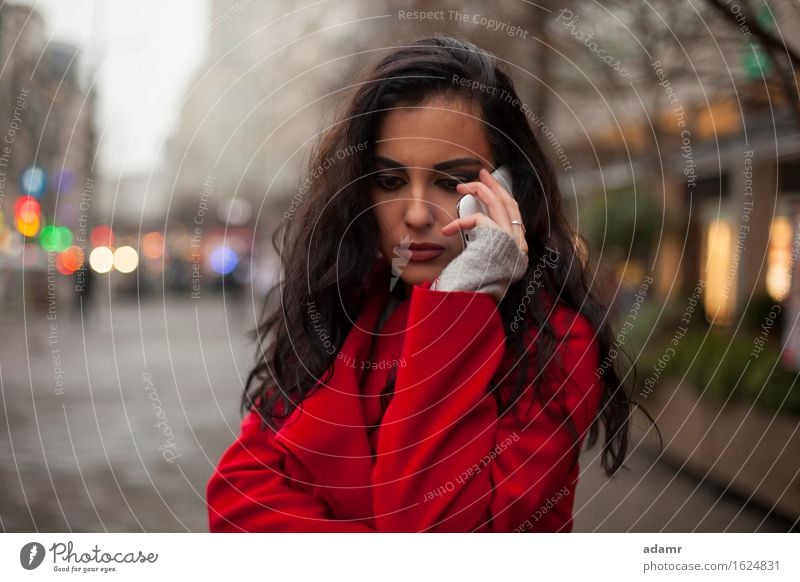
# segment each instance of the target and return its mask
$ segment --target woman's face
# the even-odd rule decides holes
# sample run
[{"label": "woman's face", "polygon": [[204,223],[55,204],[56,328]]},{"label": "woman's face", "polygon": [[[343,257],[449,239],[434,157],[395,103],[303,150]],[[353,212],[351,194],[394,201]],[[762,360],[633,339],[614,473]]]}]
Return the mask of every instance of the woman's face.
[{"label": "woman's face", "polygon": [[[481,167],[491,171],[495,165],[477,104],[464,99],[435,97],[414,108],[398,108],[387,113],[382,120],[375,146],[375,165],[371,179],[370,192],[380,230],[380,251],[393,266],[407,287],[432,279],[464,249],[464,243],[459,233],[447,236],[440,232],[441,227],[456,219],[456,203],[461,196],[456,190],[457,183],[477,180]],[[431,250],[414,250],[415,244],[430,243]]]}]

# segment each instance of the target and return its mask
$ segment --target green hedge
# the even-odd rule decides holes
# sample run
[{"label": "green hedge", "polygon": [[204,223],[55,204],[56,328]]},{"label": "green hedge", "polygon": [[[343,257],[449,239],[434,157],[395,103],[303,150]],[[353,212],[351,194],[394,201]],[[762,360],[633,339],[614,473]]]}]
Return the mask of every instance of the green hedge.
[{"label": "green hedge", "polygon": [[682,381],[702,393],[722,401],[754,402],[764,410],[800,415],[800,374],[785,370],[779,360],[780,318],[776,319],[761,353],[754,353],[755,342],[772,302],[762,298],[751,303],[750,308],[743,314],[740,328],[736,330],[736,322],[725,334],[707,326],[699,302],[687,335],[677,340],[677,346],[672,345],[671,340],[680,322],[683,306],[668,304],[662,317],[654,321],[661,306],[650,306],[641,315],[633,340],[634,344],[643,345],[648,331],[656,324],[656,329],[637,362],[639,382],[652,375],[658,361],[670,346],[676,351],[660,372],[659,382],[654,389],[665,380]]}]

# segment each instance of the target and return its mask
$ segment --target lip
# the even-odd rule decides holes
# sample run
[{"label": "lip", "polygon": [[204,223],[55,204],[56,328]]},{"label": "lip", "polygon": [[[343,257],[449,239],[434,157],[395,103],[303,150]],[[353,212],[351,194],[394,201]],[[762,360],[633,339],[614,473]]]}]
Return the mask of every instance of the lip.
[{"label": "lip", "polygon": [[440,244],[436,243],[428,242],[413,242],[408,245],[409,250],[444,250],[444,246]]},{"label": "lip", "polygon": [[437,243],[427,242],[412,242],[414,243],[397,245],[394,249],[396,254],[402,257],[406,257],[411,261],[425,261],[433,259],[443,254],[445,247]]}]

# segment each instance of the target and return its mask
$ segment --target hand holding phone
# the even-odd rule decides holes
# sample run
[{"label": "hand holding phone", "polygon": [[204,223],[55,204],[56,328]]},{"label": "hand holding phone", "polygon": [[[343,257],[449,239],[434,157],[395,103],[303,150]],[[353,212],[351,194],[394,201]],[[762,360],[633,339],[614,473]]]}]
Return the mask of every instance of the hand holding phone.
[{"label": "hand holding phone", "polygon": [[[474,194],[466,194],[459,199],[456,207],[457,217],[462,218],[469,215],[477,213],[481,213],[488,216],[489,212],[485,205]],[[500,182],[507,191],[513,196],[512,180],[510,170],[505,166],[500,165],[490,174]],[[463,232],[467,242],[470,240],[468,232]]]}]

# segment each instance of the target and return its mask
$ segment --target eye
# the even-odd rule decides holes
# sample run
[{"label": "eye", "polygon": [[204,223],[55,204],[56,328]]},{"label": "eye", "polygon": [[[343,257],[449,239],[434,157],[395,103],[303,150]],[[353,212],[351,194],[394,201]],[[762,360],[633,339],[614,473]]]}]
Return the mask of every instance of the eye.
[{"label": "eye", "polygon": [[384,190],[389,191],[395,190],[399,188],[404,184],[403,180],[396,176],[387,174],[380,174],[374,177],[374,181],[380,188]]},{"label": "eye", "polygon": [[472,177],[458,177],[454,179],[448,179],[439,181],[438,184],[444,188],[451,191],[455,192],[458,184],[464,183],[478,180],[477,176]]}]

